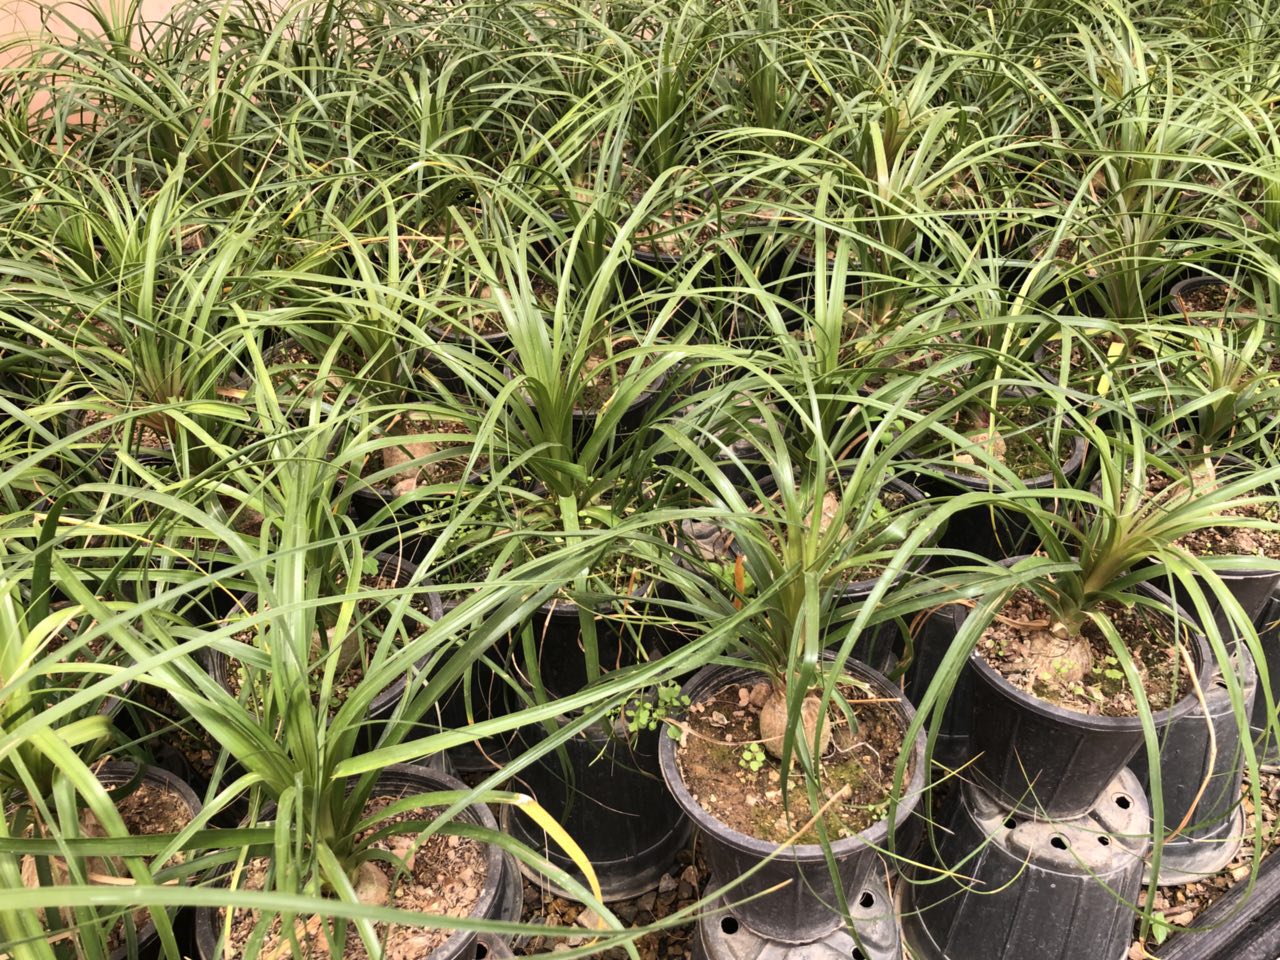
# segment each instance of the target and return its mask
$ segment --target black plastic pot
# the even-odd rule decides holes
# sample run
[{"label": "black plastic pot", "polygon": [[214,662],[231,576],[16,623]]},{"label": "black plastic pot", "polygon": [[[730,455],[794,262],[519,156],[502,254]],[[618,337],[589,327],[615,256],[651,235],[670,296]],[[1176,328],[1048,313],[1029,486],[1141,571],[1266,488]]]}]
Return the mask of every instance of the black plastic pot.
[{"label": "black plastic pot", "polygon": [[[146,467],[161,470],[174,467],[173,452],[171,447],[154,448],[144,447],[135,447],[129,443],[128,448],[130,456]],[[100,451],[92,456],[92,462],[102,477],[108,478],[114,470],[117,460],[116,448],[120,446],[120,441],[112,440],[102,444]],[[68,434],[83,429],[83,411],[74,411],[66,416],[65,424]],[[105,421],[101,423],[104,429],[109,427],[110,423]],[[137,422],[136,418],[127,421],[132,424]]]},{"label": "black plastic pot", "polygon": [[[877,878],[849,901],[853,932],[841,928],[821,940],[797,946],[764,940],[739,921],[733,909],[727,909],[736,898],[737,890],[732,890],[701,914],[695,932],[692,952],[694,960],[901,960],[903,955],[901,937],[890,893],[885,883]],[[717,887],[713,886],[704,893],[708,900],[716,895]]]},{"label": "black plastic pot", "polygon": [[[470,919],[517,921],[522,914],[523,892],[512,857],[496,845],[485,845],[486,875],[480,896],[469,915]],[[378,777],[376,795],[398,797],[438,791],[466,791],[466,785],[451,776],[429,767],[410,764],[388,765]],[[471,931],[459,930],[421,960],[476,960],[488,956],[509,957],[509,948],[503,939]],[[220,911],[212,907],[198,910],[196,921],[196,944],[200,960],[222,960]],[[472,804],[458,815],[458,820],[492,831],[497,831],[498,824],[485,804]]]},{"label": "black plastic pot", "polygon": [[1223,281],[1215,277],[1209,276],[1195,276],[1182,279],[1177,282],[1169,289],[1168,304],[1170,311],[1179,315],[1186,313],[1184,297],[1192,294],[1196,291],[1211,287],[1220,287],[1225,285]]},{"label": "black plastic pot", "polygon": [[[960,624],[969,611],[962,606],[947,606],[931,612],[920,624],[914,636],[910,662],[906,663],[904,693],[912,704],[918,706],[929,687],[954,639]],[[960,672],[944,710],[940,731],[934,745],[933,760],[954,768],[961,765],[969,756],[969,728],[973,681],[967,669]]]},{"label": "black plastic pot", "polygon": [[[658,743],[662,730],[629,733],[622,719],[612,723],[603,721],[569,739],[563,746],[524,768],[517,776],[517,783],[538,800],[580,845],[595,869],[605,900],[629,899],[655,887],[688,840],[690,827],[663,784],[659,768]],[[575,603],[544,604],[533,624],[534,636],[540,638],[539,663],[543,683],[550,696],[564,696],[582,688],[587,680],[580,645],[581,626]],[[633,638],[624,635],[613,617],[596,617],[597,642],[603,669],[640,662]],[[560,868],[583,880],[574,863],[554,844],[546,842],[542,830],[522,814],[503,809],[503,825],[511,835],[539,849]],[[532,724],[517,730],[515,751],[528,751],[544,741],[547,731]],[[666,637],[655,633],[647,648],[653,656],[660,654]],[[529,874],[536,882],[548,883],[541,875]],[[563,726],[571,719],[561,716],[556,722]]]},{"label": "black plastic pot", "polygon": [[[713,877],[726,882],[763,863],[759,869],[735,888],[735,899],[761,895],[737,908],[733,916],[761,939],[786,944],[808,944],[822,940],[841,928],[845,921],[838,911],[839,901],[824,848],[818,844],[800,844],[787,848],[734,831],[711,816],[690,793],[681,776],[676,755],[676,741],[664,736],[659,745],[662,774],[672,795],[701,832],[705,857]],[[891,825],[884,819],[857,836],[833,840],[829,846],[847,902],[857,904],[861,890],[872,883]],[[729,685],[752,685],[761,675],[748,667],[713,665],[703,669],[682,688],[693,703],[702,702]],[[923,733],[910,746],[910,780],[897,807],[893,829],[900,830],[914,811],[925,782]],[[849,674],[870,684],[873,696],[892,698],[905,731],[915,712],[885,676],[853,660],[844,665]],[[765,893],[781,883],[781,888]]]},{"label": "black plastic pot", "polygon": [[[100,783],[109,790],[120,788],[135,780],[177,793],[189,808],[192,819],[199,815],[203,805],[189,785],[170,772],[156,767],[141,767],[129,761],[108,761],[97,768],[96,775]],[[124,960],[135,957],[144,960],[162,955],[161,945],[154,923],[148,920],[136,930],[136,953],[132,953],[127,943],[111,952],[109,960]],[[189,919],[188,910],[170,908],[171,921],[180,944],[184,936],[183,928]]]},{"label": "black plastic pot", "polygon": [[[1262,609],[1256,622],[1266,670],[1266,682],[1274,702],[1280,703],[1280,591],[1274,591]],[[1276,764],[1280,761],[1280,747],[1270,736],[1268,725],[1272,718],[1268,716],[1267,697],[1260,687],[1256,694],[1251,720],[1260,762]],[[1259,671],[1259,683],[1263,679]]]},{"label": "black plastic pot", "polygon": [[[781,290],[794,303],[803,307],[812,307],[816,293],[816,275],[818,264],[817,258],[802,248],[798,241],[793,250],[777,256],[775,269],[782,275]],[[851,249],[850,275],[846,277],[846,298],[855,300],[862,295],[860,287],[863,281],[855,272],[861,269],[856,261],[856,250]],[[916,239],[906,251],[908,257],[917,258],[921,250],[920,241]],[[834,241],[834,236],[829,235],[829,240]]]},{"label": "black plastic pot", "polygon": [[[388,486],[366,485],[352,487],[348,502],[348,513],[362,530],[362,541],[366,549],[392,552],[414,564],[419,563],[436,543],[439,531],[431,525],[431,504],[440,505],[442,498],[439,494],[404,499]],[[479,488],[490,482],[487,474],[481,470],[467,478],[466,487]],[[453,498],[456,487],[445,495]]]},{"label": "black plastic pot", "polygon": [[[510,334],[505,330],[483,335],[472,332],[435,329],[430,334],[451,352],[459,352],[465,355],[469,353],[485,363],[501,365],[511,348]],[[456,397],[469,394],[466,378],[457,372],[450,363],[436,352],[428,352],[417,379],[436,380]]]},{"label": "black plastic pot", "polygon": [[[503,714],[508,705],[510,690],[508,683],[491,667],[481,659],[472,664],[468,675],[438,701],[436,711],[417,722],[413,738],[441,732],[463,730],[470,724],[484,721]],[[516,738],[514,731],[504,734],[478,738],[469,743],[449,749],[448,755],[452,768],[462,773],[490,773],[504,765],[511,757]],[[495,645],[487,651],[488,658],[508,670],[512,667],[510,647]],[[443,610],[446,614],[462,601],[450,599],[443,602]]]},{"label": "black plastic pot", "polygon": [[[868,633],[858,639],[854,652],[860,662],[882,672],[891,670],[904,651],[904,642],[898,625],[893,622],[887,622],[871,629]],[[841,607],[865,602],[880,581],[879,577],[859,580],[837,588],[835,602]],[[891,477],[885,484],[883,488],[903,494],[910,503],[915,504],[927,500],[927,495],[911,483],[897,477]],[[922,573],[928,563],[930,557],[921,555],[912,567],[900,576],[899,581],[909,575]]]},{"label": "black plastic pot", "polygon": [[[664,373],[650,389],[640,395],[627,407],[618,420],[614,429],[614,438],[619,441],[634,435],[643,427],[658,399],[662,394],[667,377]],[[596,428],[596,422],[601,411],[575,408],[572,413],[574,446],[579,448],[587,442]]]},{"label": "black plastic pot", "polygon": [[[1124,768],[1144,742],[1141,718],[1095,716],[1065,709],[1042,700],[1008,682],[976,649],[968,659],[972,686],[970,750],[974,757],[970,771],[974,779],[1008,807],[1036,811],[1051,819],[1067,819],[1087,814],[1110,782]],[[1153,719],[1158,737],[1175,721],[1188,715],[1196,705],[1194,694],[1189,693],[1174,705],[1154,712]],[[1204,637],[1197,633],[1191,636],[1191,652],[1196,661],[1201,689],[1207,689],[1212,678],[1212,659]],[[1172,610],[1174,601],[1148,583],[1137,587]]]},{"label": "black plastic pot", "polygon": [[904,935],[914,960],[1121,960],[1128,955],[1136,899],[1142,884],[1143,859],[1149,846],[1149,813],[1140,786],[1126,769],[1107,785],[1096,806],[1082,817],[1054,823],[1013,814],[973,784],[964,784],[943,829],[935,831],[937,851],[927,850],[918,858],[927,865],[956,872],[951,878],[924,867],[911,869],[897,890]]},{"label": "black plastic pot", "polygon": [[[515,778],[520,787],[533,795],[575,839],[593,865],[605,901],[629,899],[656,887],[689,840],[690,826],[665,789],[659,773],[658,742],[661,730],[630,734],[623,723],[608,725],[601,723],[567,740],[562,751],[555,751],[525,768]],[[583,881],[580,871],[557,845],[548,841],[541,829],[524,815],[508,807],[502,810],[503,829],[512,837],[536,849],[562,869]],[[522,728],[519,746],[525,750],[536,747],[544,735],[541,730]],[[537,874],[529,871],[529,878],[550,888],[558,895],[573,899]]]},{"label": "black plastic pot", "polygon": [[[1280,571],[1265,569],[1240,569],[1215,571],[1252,624],[1261,624],[1264,611],[1273,594],[1280,589]],[[1200,579],[1200,585],[1223,642],[1229,642],[1234,632],[1214,592]],[[1195,622],[1199,622],[1194,605],[1180,588],[1178,582],[1170,578],[1160,578],[1156,582],[1167,588],[1176,601],[1193,616]]]},{"label": "black plastic pot", "polygon": [[[1032,552],[1040,545],[1034,529],[1024,515],[1015,510],[1006,510],[994,505],[968,508],[952,515],[939,542],[939,548],[974,553],[995,561]],[[986,478],[958,471],[936,470],[913,473],[913,482],[930,497],[957,496],[966,493],[1000,493]],[[1084,462],[1087,447],[1083,437],[1072,437],[1069,453],[1061,465],[1063,477],[1070,484],[1079,473]],[[1021,481],[1028,490],[1052,490],[1060,484],[1058,479],[1052,472]]]},{"label": "black plastic pot", "polygon": [[[1186,819],[1186,826],[1163,846],[1158,882],[1163,886],[1186,884],[1217,873],[1230,863],[1243,843],[1243,820],[1240,790],[1245,770],[1241,734],[1220,669],[1213,670],[1214,680],[1203,690],[1207,713],[1197,700],[1188,714],[1171,722],[1163,733],[1159,752],[1165,833],[1174,832]],[[1240,650],[1235,665],[1244,696],[1246,717],[1253,707],[1257,676],[1250,653]],[[1147,755],[1144,745],[1129,765],[1149,795]],[[1210,743],[1210,723],[1215,738]]]},{"label": "black plastic pot", "polygon": [[[854,652],[860,662],[882,672],[890,672],[905,646],[897,623],[889,622],[872,628],[858,639]],[[880,581],[880,577],[869,577],[832,588],[832,613],[865,602]],[[917,487],[898,477],[890,477],[882,488],[900,494],[911,504],[921,503],[927,497]],[[681,528],[680,547],[689,554],[696,555],[697,548],[689,542],[690,531],[694,528],[687,523]],[[899,579],[922,572],[930,559],[922,554],[910,569],[901,574]],[[762,478],[761,487],[766,496],[776,489],[771,475]],[[736,557],[740,551],[731,546],[730,553]],[[834,618],[837,630],[841,618]],[[842,622],[852,622],[853,614]],[[743,493],[753,493],[749,486]]]}]

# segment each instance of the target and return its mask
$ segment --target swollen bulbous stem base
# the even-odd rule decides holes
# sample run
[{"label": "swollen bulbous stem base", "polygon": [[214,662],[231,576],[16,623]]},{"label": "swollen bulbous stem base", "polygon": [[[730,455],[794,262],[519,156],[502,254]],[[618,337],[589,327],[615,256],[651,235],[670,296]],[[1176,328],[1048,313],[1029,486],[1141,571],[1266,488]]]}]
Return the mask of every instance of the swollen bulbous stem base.
[{"label": "swollen bulbous stem base", "polygon": [[[784,741],[789,728],[786,690],[775,685],[762,706],[758,721],[762,744],[767,753],[776,759],[781,759]],[[802,701],[800,711],[801,728],[800,735],[811,748],[821,720],[821,739],[819,753],[825,752],[830,741],[830,725],[820,697],[808,694]],[[797,749],[793,745],[793,758]]]}]

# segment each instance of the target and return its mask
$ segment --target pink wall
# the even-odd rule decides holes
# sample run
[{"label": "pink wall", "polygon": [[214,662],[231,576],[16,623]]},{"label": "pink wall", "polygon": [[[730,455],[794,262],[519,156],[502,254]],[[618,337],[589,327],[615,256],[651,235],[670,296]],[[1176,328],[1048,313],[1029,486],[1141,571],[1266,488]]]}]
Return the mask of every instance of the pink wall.
[{"label": "pink wall", "polygon": [[[36,0],[0,0],[0,42],[5,46],[0,51],[0,64],[11,62],[18,53],[10,46],[13,41],[38,35],[42,29],[42,20],[47,20],[49,29],[64,36],[73,35],[73,29],[63,21],[69,21],[83,29],[94,29],[94,19],[84,7],[92,5],[98,9],[108,11],[113,22],[120,22],[128,0],[82,0],[78,3],[47,3]],[[141,0],[141,12],[144,18],[153,19],[163,15],[173,6],[172,0]],[[58,16],[50,16],[50,12],[56,9]]]}]

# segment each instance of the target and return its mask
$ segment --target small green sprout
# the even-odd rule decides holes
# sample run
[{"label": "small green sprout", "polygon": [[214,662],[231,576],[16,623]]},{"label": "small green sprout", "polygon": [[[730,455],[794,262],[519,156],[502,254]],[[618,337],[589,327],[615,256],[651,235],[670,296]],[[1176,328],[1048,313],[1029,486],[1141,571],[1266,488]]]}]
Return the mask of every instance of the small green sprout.
[{"label": "small green sprout", "polygon": [[[674,682],[668,682],[659,686],[656,691],[656,696],[654,700],[641,699],[633,701],[623,709],[622,714],[629,732],[634,734],[644,731],[654,731],[664,719],[688,707],[691,701],[689,697],[680,693],[680,687]],[[679,740],[680,734],[679,729],[671,725],[666,725],[668,737]]]},{"label": "small green sprout", "polygon": [[1158,946],[1163,944],[1173,930],[1173,926],[1168,921],[1163,912],[1157,911],[1152,914],[1152,925],[1151,929],[1153,938]]},{"label": "small green sprout", "polygon": [[759,743],[748,743],[743,749],[739,761],[739,766],[756,773],[762,769],[766,760],[765,752]]}]

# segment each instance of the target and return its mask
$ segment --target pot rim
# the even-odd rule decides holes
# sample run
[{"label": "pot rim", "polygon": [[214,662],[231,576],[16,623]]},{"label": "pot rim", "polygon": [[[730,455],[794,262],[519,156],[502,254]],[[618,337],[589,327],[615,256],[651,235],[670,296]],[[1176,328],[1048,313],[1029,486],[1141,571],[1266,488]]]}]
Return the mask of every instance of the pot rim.
[{"label": "pot rim", "polygon": [[[659,737],[659,766],[670,792],[687,815],[699,829],[714,833],[724,841],[748,853],[777,860],[807,862],[825,860],[826,854],[823,844],[795,844],[789,847],[743,834],[719,820],[694,799],[683,780],[676,757],[677,742],[664,734]],[[925,789],[925,737],[921,729],[911,747],[911,774],[897,806],[893,827],[898,833],[912,815]],[[915,714],[915,709],[900,691],[880,672],[854,659],[848,659],[842,668],[892,695],[903,722],[904,736]],[[763,672],[744,661],[741,665],[711,664],[702,669],[681,688],[686,695],[691,688],[713,683],[723,686],[736,682],[735,678],[764,677]],[[834,856],[847,855],[864,846],[878,848],[889,835],[889,821],[883,818],[854,836],[830,840],[829,846]]]},{"label": "pot rim", "polygon": [[[968,655],[968,662],[979,678],[1002,694],[1014,700],[1024,709],[1037,716],[1088,730],[1129,732],[1143,729],[1140,715],[1114,717],[1088,714],[1055,705],[1017,687],[991,666],[976,648]],[[1189,634],[1191,651],[1198,668],[1197,682],[1202,690],[1209,687],[1215,661],[1205,638],[1188,613],[1167,594],[1145,581],[1137,585],[1138,589],[1151,595],[1160,603],[1177,612],[1178,620],[1186,624]],[[1198,702],[1192,690],[1170,706],[1152,712],[1153,723],[1159,728],[1190,713]],[[1023,558],[1012,558],[1002,563],[1009,565]],[[1171,620],[1173,616],[1161,611],[1161,615]],[[973,614],[973,608],[966,612],[965,619]]]},{"label": "pot rim", "polygon": [[[121,785],[136,777],[140,785],[149,781],[161,785],[179,795],[192,813],[193,820],[199,817],[203,809],[203,804],[191,785],[173,772],[153,764],[146,764],[126,759],[111,759],[101,763],[94,775],[107,791]],[[139,946],[158,936],[154,920],[149,918],[137,928],[136,935]],[[109,953],[109,960],[124,960],[128,955],[128,943]],[[105,774],[109,779],[114,774],[119,775],[119,782],[114,784],[103,782]],[[171,925],[181,908],[171,908],[170,917]]]}]

